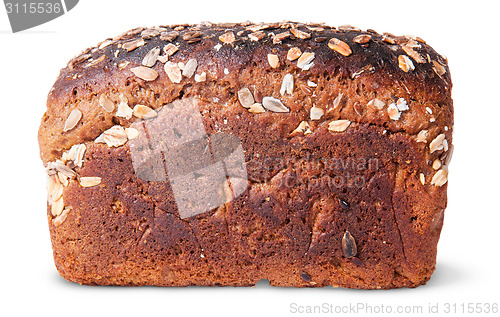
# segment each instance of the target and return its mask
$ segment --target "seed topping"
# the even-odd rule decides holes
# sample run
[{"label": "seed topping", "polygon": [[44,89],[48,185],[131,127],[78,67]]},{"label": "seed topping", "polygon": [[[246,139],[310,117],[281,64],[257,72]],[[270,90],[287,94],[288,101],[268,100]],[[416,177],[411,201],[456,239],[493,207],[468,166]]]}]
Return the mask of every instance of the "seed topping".
[{"label": "seed topping", "polygon": [[288,112],[290,111],[286,106],[285,107],[281,101],[273,97],[264,97],[263,100],[262,104],[264,108],[268,110],[273,112],[282,113]]},{"label": "seed topping", "polygon": [[79,181],[81,186],[84,187],[91,187],[99,185],[101,182],[101,178],[99,177],[80,177]]},{"label": "seed topping", "polygon": [[329,123],[328,130],[334,132],[342,132],[346,130],[349,126],[351,123],[351,121],[343,119],[339,119],[341,120],[334,120]]},{"label": "seed topping", "polygon": [[347,258],[351,258],[357,255],[357,248],[356,243],[354,238],[348,230],[347,229],[343,236],[342,241],[342,247],[344,254]]},{"label": "seed topping", "polygon": [[279,57],[277,55],[273,54],[268,54],[267,56],[269,65],[273,68],[278,68],[280,66]]},{"label": "seed topping", "polygon": [[63,132],[66,132],[72,130],[78,123],[81,119],[82,117],[82,113],[80,110],[76,109],[74,109],[69,115],[65,122],[64,129],[63,127]]},{"label": "seed topping", "polygon": [[146,81],[153,81],[158,77],[158,73],[154,70],[150,68],[142,66],[138,66],[140,67],[135,67],[130,69],[136,76]]},{"label": "seed topping", "polygon": [[344,56],[349,56],[351,53],[352,55],[352,51],[348,44],[344,42],[339,39],[335,38],[331,38],[328,43],[328,47],[333,50],[339,53]]}]

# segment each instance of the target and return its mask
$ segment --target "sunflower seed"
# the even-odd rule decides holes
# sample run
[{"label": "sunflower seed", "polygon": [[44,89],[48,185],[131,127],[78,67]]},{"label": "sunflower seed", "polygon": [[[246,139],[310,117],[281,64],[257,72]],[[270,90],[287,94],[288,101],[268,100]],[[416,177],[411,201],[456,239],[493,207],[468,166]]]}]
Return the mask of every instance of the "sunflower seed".
[{"label": "sunflower seed", "polygon": [[324,114],[324,110],[314,105],[311,109],[310,112],[310,119],[313,120],[319,120]]},{"label": "sunflower seed", "polygon": [[289,31],[284,31],[286,32],[283,32],[273,36],[272,41],[273,39],[273,44],[281,44],[283,40],[287,38],[291,35]]},{"label": "sunflower seed", "polygon": [[438,159],[434,160],[434,161],[432,165],[433,169],[436,170],[440,169],[442,165],[441,161]]},{"label": "sunflower seed", "polygon": [[70,61],[67,66],[69,70],[73,70],[75,66],[89,59],[92,55],[90,54],[85,54],[75,57],[71,60]]},{"label": "sunflower seed", "polygon": [[307,82],[307,86],[312,87],[317,87],[318,85],[316,83],[309,80]]},{"label": "sunflower seed", "polygon": [[409,108],[405,99],[403,98],[399,98],[396,102],[396,106],[398,109],[398,110],[402,112],[405,111],[409,110]]},{"label": "sunflower seed", "polygon": [[105,95],[103,93],[99,98],[99,105],[106,111],[110,113],[114,111],[115,107],[114,103]]},{"label": "sunflower seed", "polygon": [[182,35],[183,40],[187,42],[188,43],[193,43],[201,40],[200,37],[203,33],[199,31],[189,31]]},{"label": "sunflower seed", "polygon": [[425,176],[423,173],[420,173],[419,177],[420,179],[420,183],[421,181],[422,185],[425,185],[426,181]]},{"label": "sunflower seed", "polygon": [[265,110],[261,103],[255,103],[249,107],[248,110],[251,113],[261,113],[265,112]]},{"label": "sunflower seed", "polygon": [[63,132],[66,132],[72,130],[78,123],[81,119],[82,117],[82,113],[80,110],[76,109],[74,109],[69,115],[65,122],[64,129],[63,127]]},{"label": "sunflower seed", "polygon": [[292,74],[286,74],[283,79],[282,84],[280,89],[280,93],[282,96],[286,94],[285,93],[291,94],[293,93],[294,85],[294,79]]},{"label": "sunflower seed", "polygon": [[314,38],[314,41],[318,43],[321,43],[327,40],[328,40],[328,38],[324,36],[322,36]]},{"label": "sunflower seed", "polygon": [[125,132],[127,136],[128,140],[131,140],[139,136],[139,131],[137,129],[133,128],[125,128]]},{"label": "sunflower seed", "polygon": [[372,38],[371,35],[365,34],[361,34],[357,36],[353,39],[353,42],[360,44],[364,44],[368,43],[371,39]]},{"label": "sunflower seed", "polygon": [[165,45],[163,49],[165,55],[167,56],[171,56],[178,51],[179,48],[175,45],[170,43],[166,45]]},{"label": "sunflower seed", "polygon": [[340,198],[338,198],[340,206],[345,210],[349,210],[350,206],[350,205],[347,201]]},{"label": "sunflower seed", "polygon": [[127,97],[123,94],[121,94],[120,97],[120,103],[118,106],[117,111],[114,116],[126,118],[127,120],[131,118],[133,114],[133,110],[128,106],[128,101]]},{"label": "sunflower seed", "polygon": [[117,64],[117,67],[121,70],[123,69],[131,63],[128,61],[121,61],[121,62]]},{"label": "sunflower seed", "polygon": [[157,116],[157,112],[154,110],[146,106],[142,105],[136,105],[133,109],[133,115],[141,119],[149,119],[153,118]]},{"label": "sunflower seed", "polygon": [[398,64],[399,68],[403,70],[404,72],[408,72],[414,70],[415,68],[413,63],[408,56],[404,55],[399,55],[398,60]]},{"label": "sunflower seed", "polygon": [[287,107],[283,105],[283,103],[279,100],[273,97],[264,97],[262,103],[263,107],[270,111],[275,112],[282,113],[291,111],[287,108]]},{"label": "sunflower seed", "polygon": [[128,36],[132,36],[136,35],[140,33],[145,29],[147,29],[144,27],[138,27],[131,30],[127,31],[123,33],[117,37],[113,38],[117,40],[118,40]]},{"label": "sunflower seed", "polygon": [[105,60],[106,56],[107,55],[104,55],[100,56],[100,57],[96,59],[91,61],[84,66],[84,68],[92,67],[96,65]]},{"label": "sunflower seed", "polygon": [[353,106],[354,111],[359,115],[362,116],[364,112],[364,108],[363,107],[359,101],[356,101]]},{"label": "sunflower seed", "polygon": [[312,94],[312,90],[308,87],[304,85],[300,85],[298,86],[301,92],[306,95],[310,95]]},{"label": "sunflower seed", "polygon": [[214,50],[218,52],[222,47],[223,46],[219,43],[217,44],[213,47]]},{"label": "sunflower seed", "polygon": [[[443,150],[445,146],[444,144],[445,138],[445,134],[439,134],[429,145],[430,153],[432,153],[436,151]],[[447,144],[446,145],[447,147]]]},{"label": "sunflower seed", "polygon": [[137,39],[130,41],[127,42],[122,45],[122,48],[128,51],[129,52],[141,46],[145,45],[145,43],[144,39],[140,38],[138,39]]},{"label": "sunflower seed", "polygon": [[442,144],[443,144],[443,148],[445,152],[448,151],[448,141],[445,139]]},{"label": "sunflower seed", "polygon": [[57,174],[57,178],[58,178],[60,183],[64,186],[68,186],[69,184],[69,178],[63,174],[59,172]]},{"label": "sunflower seed", "polygon": [[420,142],[427,143],[427,138],[429,133],[428,130],[422,130],[418,133],[416,142]]},{"label": "sunflower seed", "polygon": [[314,32],[323,32],[324,30],[324,28],[319,26],[306,25],[306,28]]},{"label": "sunflower seed", "polygon": [[305,272],[301,272],[300,275],[303,280],[308,283],[311,282],[311,278],[310,275]]},{"label": "sunflower seed", "polygon": [[358,258],[356,257],[352,257],[351,259],[352,263],[358,266],[363,266],[363,262]]},{"label": "sunflower seed", "polygon": [[80,177],[79,181],[81,186],[84,187],[91,187],[96,186],[100,184],[102,179],[99,177]]},{"label": "sunflower seed", "polygon": [[368,101],[368,106],[373,106],[380,110],[385,106],[385,103],[382,101],[376,98],[374,99],[372,99],[369,103]]},{"label": "sunflower seed", "polygon": [[51,213],[53,216],[57,216],[61,214],[64,208],[63,196],[62,198],[62,196],[58,199],[52,202],[51,209]]},{"label": "sunflower seed", "polygon": [[349,56],[352,52],[348,44],[336,38],[331,38],[328,43],[328,47],[333,50],[343,55],[344,56]]},{"label": "sunflower seed", "polygon": [[297,62],[297,67],[298,67],[303,70],[307,70],[311,68],[314,64],[315,63],[311,61],[313,61],[315,57],[315,53],[309,52],[304,52],[299,58]]},{"label": "sunflower seed", "polygon": [[158,56],[157,60],[164,64],[168,61],[169,58],[168,55],[160,55],[162,56]]},{"label": "sunflower seed", "polygon": [[348,230],[347,229],[343,236],[342,241],[342,247],[344,254],[347,258],[351,258],[357,255],[357,248],[355,240]]},{"label": "sunflower seed", "polygon": [[414,36],[410,35],[404,35],[405,38],[409,40],[408,41],[405,45],[415,48],[415,47],[419,48],[422,46],[417,42],[425,43],[425,41],[419,37]]},{"label": "sunflower seed", "polygon": [[151,39],[151,38],[159,35],[160,33],[160,31],[153,29],[145,29],[145,30],[141,32],[141,37],[145,39]]},{"label": "sunflower seed", "polygon": [[147,67],[151,67],[155,65],[158,59],[160,52],[160,48],[158,47],[154,47],[156,48],[151,49],[145,56],[142,61],[142,65]]},{"label": "sunflower seed", "polygon": [[297,47],[291,47],[287,53],[287,60],[291,61],[295,60],[300,57],[302,53],[300,49]]},{"label": "sunflower seed", "polygon": [[78,145],[73,145],[67,153],[66,157],[68,161],[73,161],[76,167],[81,167],[83,162],[83,157],[86,150],[86,148],[85,144],[76,144]]},{"label": "sunflower seed", "polygon": [[51,203],[54,201],[58,200],[62,196],[64,187],[59,178],[57,175],[52,175],[48,177],[46,187],[48,196]]},{"label": "sunflower seed", "polygon": [[273,68],[276,68],[280,66],[279,57],[277,55],[273,54],[268,54],[267,56],[269,65]]},{"label": "sunflower seed", "polygon": [[179,37],[179,32],[175,31],[171,31],[169,32],[161,32],[160,35],[160,40],[165,41],[171,42],[177,38],[178,35]]},{"label": "sunflower seed", "polygon": [[246,108],[250,108],[255,102],[254,98],[251,92],[248,88],[243,88],[239,90],[237,94],[238,95],[238,99],[241,105]]},{"label": "sunflower seed", "polygon": [[196,82],[205,82],[207,77],[207,74],[204,72],[200,73],[202,74],[195,74],[195,78],[194,78]]},{"label": "sunflower seed", "polygon": [[258,91],[254,85],[253,88],[253,97],[255,98],[255,102],[258,103],[262,103],[263,99],[263,97],[259,90]]},{"label": "sunflower seed", "polygon": [[182,71],[182,75],[188,78],[191,78],[195,72],[198,64],[196,59],[189,59],[187,63],[185,65]]},{"label": "sunflower seed", "polygon": [[253,25],[247,27],[246,29],[251,30],[249,31],[256,32],[262,30],[267,29],[271,27],[271,25],[266,23],[261,23]]},{"label": "sunflower seed", "polygon": [[138,66],[140,67],[135,67],[130,69],[136,76],[146,81],[153,81],[158,77],[158,73],[154,70],[153,69],[142,66]]},{"label": "sunflower seed", "polygon": [[290,31],[296,37],[300,39],[307,39],[311,37],[311,34],[308,33],[294,28],[292,27]]},{"label": "sunflower seed", "polygon": [[181,70],[178,65],[179,64],[175,63],[168,61],[170,62],[165,63],[164,69],[166,74],[173,83],[180,83],[182,76]]},{"label": "sunflower seed", "polygon": [[360,29],[351,25],[346,24],[344,25],[338,26],[338,29],[342,31],[361,31]]},{"label": "sunflower seed", "polygon": [[118,125],[116,125],[103,132],[95,141],[97,143],[105,143],[107,146],[112,147],[118,147],[126,143],[128,139],[127,136],[123,127]]},{"label": "sunflower seed", "polygon": [[56,227],[60,226],[66,219],[68,214],[71,209],[71,207],[66,207],[61,213],[52,220],[53,225]]},{"label": "sunflower seed", "polygon": [[407,45],[403,45],[401,46],[407,55],[408,55],[412,58],[418,63],[426,63],[426,61],[418,52],[413,49],[413,47]]},{"label": "sunflower seed", "polygon": [[434,186],[440,187],[444,185],[447,182],[448,178],[448,174],[447,170],[443,169],[437,171],[433,177],[431,181],[431,185],[436,185]]},{"label": "sunflower seed", "polygon": [[438,62],[433,60],[432,59],[433,66],[433,70],[440,76],[444,75],[446,72],[446,68]]},{"label": "sunflower seed", "polygon": [[443,164],[446,166],[448,166],[452,158],[454,150],[454,146],[450,144],[449,149],[447,152],[443,153],[445,155],[441,155],[441,160],[443,160]]},{"label": "sunflower seed", "polygon": [[395,120],[399,120],[401,113],[395,103],[392,103],[388,106],[387,111],[388,115],[390,119]]},{"label": "sunflower seed", "polygon": [[59,172],[68,177],[72,179],[76,177],[76,173],[70,168],[63,163],[62,161],[58,160],[54,161],[56,162],[49,162],[47,166],[48,172],[52,171],[51,174],[55,174],[54,171],[55,171]]},{"label": "sunflower seed", "polygon": [[307,121],[301,121],[297,128],[291,132],[294,133],[302,133],[307,134],[311,133],[310,126]]},{"label": "sunflower seed", "polygon": [[334,109],[338,107],[339,106],[343,96],[343,93],[339,93],[339,95],[334,99],[333,103],[333,107]]},{"label": "sunflower seed", "polygon": [[338,132],[342,132],[346,130],[349,126],[352,123],[348,120],[340,119],[342,120],[334,120],[329,123],[328,129],[329,131]]},{"label": "sunflower seed", "polygon": [[371,65],[367,65],[365,66],[351,74],[351,78],[355,79],[359,77],[359,76],[365,72],[373,73],[372,72],[376,69]]},{"label": "sunflower seed", "polygon": [[263,38],[264,38],[266,34],[262,31],[259,31],[248,34],[248,36],[251,41],[255,41],[257,42]]},{"label": "sunflower seed", "polygon": [[232,32],[227,32],[219,36],[219,40],[225,44],[230,44],[234,43],[236,39],[234,33]]}]

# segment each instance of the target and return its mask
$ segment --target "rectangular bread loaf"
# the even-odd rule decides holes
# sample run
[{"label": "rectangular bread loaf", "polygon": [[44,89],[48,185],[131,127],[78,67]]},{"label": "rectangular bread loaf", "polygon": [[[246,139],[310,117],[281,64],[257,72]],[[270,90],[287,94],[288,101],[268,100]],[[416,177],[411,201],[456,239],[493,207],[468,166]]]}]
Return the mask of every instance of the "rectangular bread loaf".
[{"label": "rectangular bread loaf", "polygon": [[39,131],[40,155],[48,174],[48,217],[55,264],[61,276],[70,281],[92,285],[150,285],[165,286],[214,285],[251,286],[265,278],[274,286],[305,287],[327,286],[369,289],[413,287],[426,283],[435,269],[437,248],[446,202],[448,166],[452,150],[453,112],[450,75],[446,60],[420,38],[365,31],[350,26],[332,27],[321,24],[283,23],[200,24],[138,28],[102,42],[72,59],[61,72],[50,93]]}]

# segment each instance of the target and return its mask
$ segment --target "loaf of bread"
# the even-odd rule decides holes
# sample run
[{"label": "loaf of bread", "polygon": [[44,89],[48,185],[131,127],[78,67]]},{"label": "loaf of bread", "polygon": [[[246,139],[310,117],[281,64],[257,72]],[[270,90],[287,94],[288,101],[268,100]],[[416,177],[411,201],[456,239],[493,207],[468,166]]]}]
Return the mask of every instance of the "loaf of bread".
[{"label": "loaf of bread", "polygon": [[70,281],[88,285],[226,286],[251,286],[266,278],[272,286],[383,289],[418,286],[427,282],[435,269],[437,246],[445,212],[448,168],[452,150],[453,112],[450,75],[446,60],[420,38],[365,31],[351,26],[332,27],[321,24],[283,23],[255,24],[249,23],[180,25],[135,29],[105,41],[73,58],[61,72],[50,93],[39,131],[40,156],[48,172],[48,217],[55,264],[61,276]]}]

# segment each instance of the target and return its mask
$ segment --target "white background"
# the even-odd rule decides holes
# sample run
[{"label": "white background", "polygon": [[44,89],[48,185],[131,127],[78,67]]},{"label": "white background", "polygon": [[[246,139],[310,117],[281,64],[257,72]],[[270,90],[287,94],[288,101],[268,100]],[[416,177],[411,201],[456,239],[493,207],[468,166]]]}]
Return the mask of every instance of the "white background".
[{"label": "white background", "polygon": [[[120,315],[163,316],[219,315],[224,316],[293,316],[289,305],[319,305],[326,303],[339,306],[366,303],[379,309],[389,305],[395,310],[398,305],[422,305],[424,313],[415,315],[427,315],[428,305],[437,303],[442,313],[446,303],[499,303],[498,243],[500,215],[497,152],[500,109],[499,20],[493,1],[450,2],[430,1],[342,1],[338,2],[292,1],[156,1],[142,0],[138,2],[83,0],[71,11],[54,21],[17,34],[12,35],[5,11],[0,7],[0,104],[1,175],[0,284],[4,294],[0,298],[0,310],[4,316],[50,314],[56,316]],[[331,25],[350,24],[364,29],[371,28],[378,31],[420,36],[448,59],[454,85],[455,126],[454,135],[455,153],[450,167],[449,186],[449,201],[439,247],[436,272],[428,284],[417,288],[385,291],[369,291],[338,289],[285,289],[259,285],[255,288],[159,288],[151,287],[129,288],[82,286],[67,282],[58,275],[53,262],[45,209],[45,174],[38,156],[37,129],[45,107],[46,97],[60,70],[69,59],[85,48],[135,27],[191,22],[281,21],[286,20],[325,22]],[[362,311],[351,316],[363,315]]]}]

